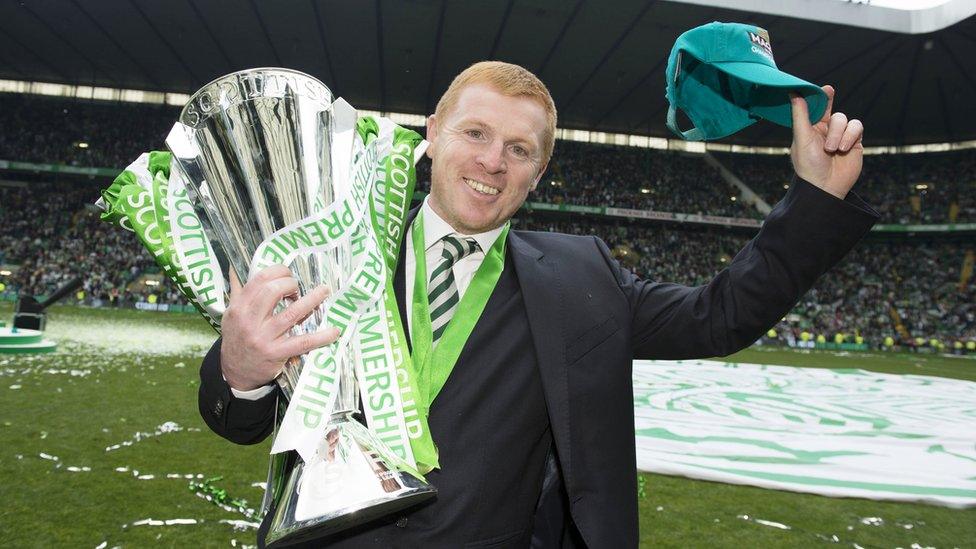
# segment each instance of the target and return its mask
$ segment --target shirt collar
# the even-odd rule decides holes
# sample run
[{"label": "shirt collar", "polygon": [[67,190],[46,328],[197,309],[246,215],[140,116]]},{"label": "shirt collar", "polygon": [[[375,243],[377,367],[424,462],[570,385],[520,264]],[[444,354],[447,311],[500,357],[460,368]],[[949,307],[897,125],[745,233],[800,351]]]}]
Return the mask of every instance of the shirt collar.
[{"label": "shirt collar", "polygon": [[[453,233],[461,235],[438,215],[429,204],[429,195],[424,200],[421,208],[423,213],[424,239],[426,250],[430,250],[431,246],[439,242],[443,237]],[[479,244],[481,253],[485,253],[492,247],[502,231],[503,226],[482,233],[460,236],[469,237],[475,239]]]}]

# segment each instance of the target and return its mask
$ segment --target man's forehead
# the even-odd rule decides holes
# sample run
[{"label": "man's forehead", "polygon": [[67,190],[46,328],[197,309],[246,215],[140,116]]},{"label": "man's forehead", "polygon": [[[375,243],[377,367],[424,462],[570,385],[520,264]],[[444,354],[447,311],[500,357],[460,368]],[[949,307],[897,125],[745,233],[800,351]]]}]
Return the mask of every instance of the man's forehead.
[{"label": "man's forehead", "polygon": [[528,96],[515,96],[503,94],[493,87],[482,84],[475,84],[464,87],[459,94],[457,103],[451,110],[450,116],[456,123],[475,122],[497,129],[506,129],[532,135],[535,139],[540,141],[546,127],[546,112],[540,102]]}]

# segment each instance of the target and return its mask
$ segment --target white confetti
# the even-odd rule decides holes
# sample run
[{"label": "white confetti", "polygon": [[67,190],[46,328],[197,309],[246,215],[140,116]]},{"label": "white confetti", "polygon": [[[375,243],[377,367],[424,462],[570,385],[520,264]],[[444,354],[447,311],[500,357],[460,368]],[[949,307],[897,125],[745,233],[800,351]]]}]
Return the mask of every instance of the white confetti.
[{"label": "white confetti", "polygon": [[19,384],[9,385],[9,389],[14,390],[21,389],[22,386]]},{"label": "white confetti", "polygon": [[[170,433],[180,432],[185,429],[177,423],[172,421],[167,421],[157,427],[154,432],[136,432],[130,439],[105,448],[105,452],[110,452],[125,447],[131,446],[136,443],[148,439]],[[199,429],[189,429],[189,431],[199,431]]]},{"label": "white confetti", "polygon": [[123,529],[129,526],[165,526],[198,524],[204,522],[203,519],[174,519],[160,520],[149,518],[133,522],[129,525],[123,525]]},{"label": "white confetti", "polygon": [[882,526],[884,523],[883,519],[879,517],[868,517],[861,519],[861,523],[866,525],[877,526]]},{"label": "white confetti", "polygon": [[784,524],[772,521],[768,521],[760,519],[755,519],[755,523],[763,525],[773,527],[785,530],[791,530],[791,527]]},{"label": "white confetti", "polygon": [[43,459],[54,461],[59,461],[60,457],[59,459],[58,457],[42,452],[38,455]]},{"label": "white confetti", "polygon": [[223,524],[227,524],[232,526],[235,531],[244,531],[250,529],[257,529],[261,524],[257,522],[251,522],[243,520],[222,519],[218,521]]}]

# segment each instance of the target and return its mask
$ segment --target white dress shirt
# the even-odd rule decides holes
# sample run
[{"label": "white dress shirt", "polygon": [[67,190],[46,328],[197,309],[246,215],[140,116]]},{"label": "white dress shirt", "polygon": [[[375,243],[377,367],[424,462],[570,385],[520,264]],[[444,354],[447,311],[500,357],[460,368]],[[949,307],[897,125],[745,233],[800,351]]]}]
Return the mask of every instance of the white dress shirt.
[{"label": "white dress shirt", "polygon": [[[429,196],[424,200],[421,210],[423,215],[424,241],[426,248],[426,273],[430,274],[442,260],[443,243],[441,239],[450,234],[455,234],[462,238],[473,238],[478,242],[480,249],[464,257],[455,263],[452,269],[460,300],[463,296],[489,250],[502,232],[502,227],[478,234],[466,235],[457,232],[429,206]],[[406,315],[408,331],[411,327],[413,292],[416,269],[415,251],[413,245],[413,227],[412,223],[405,240],[406,249],[404,254]]]},{"label": "white dress shirt", "polygon": [[[452,269],[460,300],[470,284],[486,255],[502,232],[502,227],[476,234],[464,235],[457,232],[430,207],[428,195],[422,205],[426,267],[426,273],[431,273],[442,260],[443,243],[441,239],[450,234],[455,234],[463,238],[470,237],[478,242],[480,249],[462,258],[453,265]],[[406,248],[403,255],[405,274],[405,302],[407,327],[408,331],[412,324],[412,306],[416,264],[413,242],[413,223],[406,234],[405,243]],[[231,389],[234,397],[249,400],[256,400],[268,394],[273,388],[274,383],[248,391]]]}]

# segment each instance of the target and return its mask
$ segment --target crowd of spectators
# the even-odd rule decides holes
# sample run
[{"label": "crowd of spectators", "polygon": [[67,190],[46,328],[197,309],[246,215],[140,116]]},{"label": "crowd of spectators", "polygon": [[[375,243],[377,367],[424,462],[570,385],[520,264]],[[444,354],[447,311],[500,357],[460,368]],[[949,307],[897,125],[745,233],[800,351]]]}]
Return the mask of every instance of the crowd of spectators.
[{"label": "crowd of spectators", "polygon": [[[141,284],[149,274],[156,280],[159,270],[133,234],[103,222],[91,204],[108,181],[81,183],[31,183],[27,186],[0,186],[0,265],[16,266],[8,276],[0,276],[8,294],[43,295],[79,274],[84,280],[82,303],[122,306],[153,299],[161,303],[185,303],[173,285],[164,279],[158,287]],[[976,338],[976,283],[958,288],[965,253],[973,247],[939,240],[926,243],[865,241],[806,294],[779,330],[832,334],[845,331],[875,342],[885,337]],[[758,218],[758,210],[733,198],[739,193],[700,157],[656,150],[557,141],[554,157],[530,201]],[[93,103],[0,93],[0,159],[104,167],[123,167],[145,149],[159,148],[179,109],[171,107]],[[647,279],[702,285],[730,261],[751,235],[722,228],[701,229],[685,226],[601,221],[601,217],[554,218],[547,214],[523,212],[516,221],[521,228],[600,235],[628,267]],[[976,150],[912,155],[868,156],[857,191],[883,213],[882,223],[976,221]],[[771,205],[784,195],[793,174],[786,156],[722,154],[715,156]],[[429,190],[429,159],[418,164],[418,189]]]},{"label": "crowd of spectators", "polygon": [[[976,282],[959,289],[960,274],[968,247],[955,242],[869,241],[860,243],[839,265],[819,279],[778,329],[798,333],[803,330],[832,337],[837,333],[856,334],[875,344],[887,337],[904,340],[903,335],[944,340],[976,339]],[[124,306],[151,299],[168,304],[186,303],[168,279],[156,287],[142,284],[148,274],[155,281],[160,271],[133,234],[100,220],[98,210],[90,205],[98,192],[96,185],[69,186],[37,183],[28,187],[0,187],[0,265],[16,266],[11,275],[0,278],[9,294],[46,295],[75,276],[83,276],[81,303]],[[608,222],[595,218],[557,218],[537,212],[516,217],[517,228],[600,236],[624,265],[643,278],[692,285],[705,284],[726,265],[752,235],[723,228],[700,228],[627,221]]]},{"label": "crowd of spectators", "polygon": [[68,101],[36,96],[0,93],[0,159],[27,162],[64,164],[83,167],[122,168],[129,164],[142,152],[163,147],[166,135],[179,115],[179,109],[171,106],[98,102]]},{"label": "crowd of spectators", "polygon": [[172,284],[165,284],[155,288],[142,285],[130,286],[140,275],[159,272],[153,260],[132,233],[110,225],[100,219],[100,211],[91,204],[98,196],[98,187],[89,185],[67,188],[63,185],[34,184],[27,188],[0,186],[0,265],[8,265],[11,274],[0,279],[9,295],[47,295],[77,276],[82,276],[81,300],[76,293],[65,301],[123,306],[146,300],[150,294],[156,294],[162,302],[179,303],[182,299]]},{"label": "crowd of spectators", "polygon": [[[865,155],[862,174],[856,186],[856,192],[882,213],[881,223],[921,223],[976,222],[976,150],[968,149],[951,152],[886,155]],[[729,154],[715,154],[720,161],[769,203],[773,204],[781,198],[793,175],[789,159],[784,156]]]},{"label": "crowd of spectators", "polygon": [[[598,206],[743,218],[761,218],[760,214],[754,207],[742,203],[738,198],[739,192],[724,180],[715,169],[705,163],[702,157],[658,150],[563,141],[557,141],[552,158],[535,191],[529,194],[529,201],[588,206]],[[418,187],[422,190],[429,189],[430,175],[430,160],[425,158],[417,165]]]},{"label": "crowd of spectators", "polygon": [[[603,206],[734,217],[761,218],[759,211],[739,198],[739,190],[725,181],[701,156],[652,149],[558,141],[551,163],[529,200],[590,206]],[[163,147],[167,131],[180,115],[177,106],[84,101],[17,94],[0,94],[0,159],[89,167],[121,168],[144,151]],[[883,213],[882,223],[935,223],[976,221],[976,149],[956,152],[866,156],[857,191]],[[794,174],[786,156],[713,153],[715,157],[771,205],[782,197]],[[429,160],[418,165],[418,180],[421,190],[429,186]]]}]

